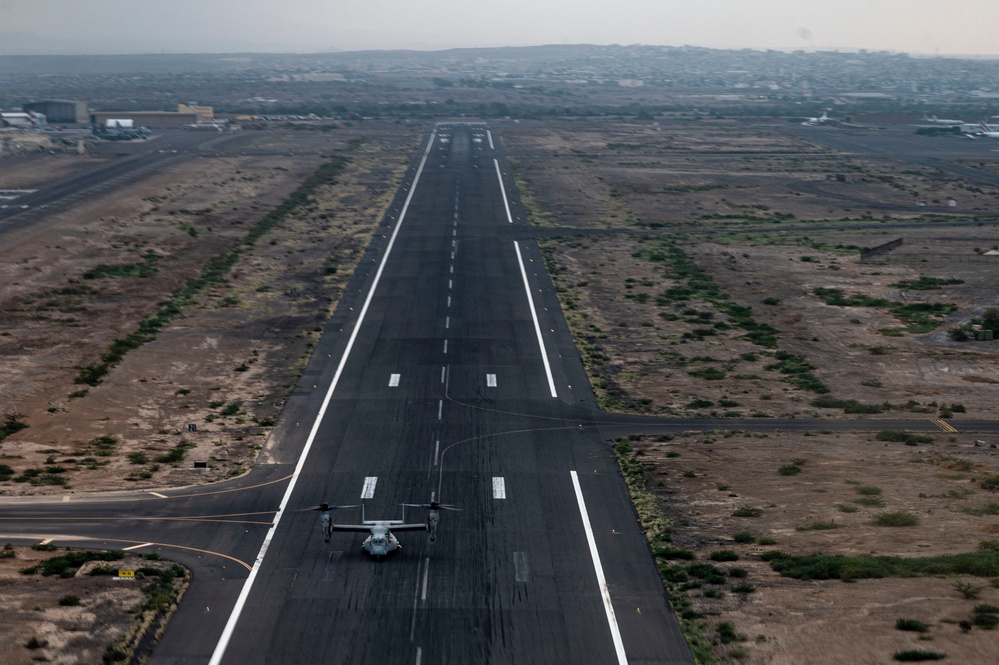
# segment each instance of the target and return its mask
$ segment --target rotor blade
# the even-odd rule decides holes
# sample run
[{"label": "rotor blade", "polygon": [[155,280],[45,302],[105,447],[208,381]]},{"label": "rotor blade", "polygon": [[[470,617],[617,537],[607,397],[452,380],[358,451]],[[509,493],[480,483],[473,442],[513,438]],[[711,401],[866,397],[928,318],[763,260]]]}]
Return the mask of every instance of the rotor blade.
[{"label": "rotor blade", "polygon": [[464,510],[447,504],[441,504],[435,502],[431,503],[418,504],[404,503],[399,505],[410,507],[415,507],[429,509],[460,511]]},{"label": "rotor blade", "polygon": [[[359,505],[329,505],[328,508],[330,510],[353,508],[359,507]],[[323,510],[323,507],[321,505],[313,507],[299,509],[293,512],[318,511]]]}]

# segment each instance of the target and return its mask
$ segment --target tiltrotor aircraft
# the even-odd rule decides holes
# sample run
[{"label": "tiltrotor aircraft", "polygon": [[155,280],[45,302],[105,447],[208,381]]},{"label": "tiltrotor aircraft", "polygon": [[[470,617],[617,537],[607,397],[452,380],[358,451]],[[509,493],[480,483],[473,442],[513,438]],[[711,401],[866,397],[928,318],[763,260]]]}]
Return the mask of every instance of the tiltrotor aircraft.
[{"label": "tiltrotor aircraft", "polygon": [[[362,548],[372,556],[379,559],[402,548],[393,531],[428,531],[431,542],[436,540],[441,510],[461,510],[458,508],[433,501],[426,504],[401,504],[404,506],[402,519],[378,520],[367,520],[364,516],[364,505],[362,504],[362,519],[360,524],[337,524],[332,519],[331,512],[338,509],[358,507],[333,505],[325,502],[314,508],[308,510],[320,511],[320,524],[325,542],[329,544],[332,532],[337,531],[369,533],[368,537],[362,542]],[[406,523],[405,518],[405,510],[407,506],[428,509],[427,521],[420,523]]]}]

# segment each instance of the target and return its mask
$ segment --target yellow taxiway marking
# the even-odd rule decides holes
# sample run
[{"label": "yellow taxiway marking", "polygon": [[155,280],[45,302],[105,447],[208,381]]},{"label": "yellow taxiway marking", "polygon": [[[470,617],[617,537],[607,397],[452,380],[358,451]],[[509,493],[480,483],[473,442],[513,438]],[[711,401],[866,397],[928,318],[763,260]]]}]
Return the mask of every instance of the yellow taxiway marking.
[{"label": "yellow taxiway marking", "polygon": [[931,421],[942,430],[946,432],[956,433],[958,430],[945,421],[941,419],[936,419]]},{"label": "yellow taxiway marking", "polygon": [[15,517],[6,516],[0,517],[0,521],[57,521],[100,522],[109,521],[113,522],[128,521],[175,521],[221,523],[234,524],[271,525],[272,521],[224,519],[221,518],[248,517],[260,515],[274,515],[277,511],[264,511],[259,512],[196,516],[140,516],[106,517],[66,516],[45,517],[47,516]]},{"label": "yellow taxiway marking", "polygon": [[[125,549],[135,549],[139,547],[154,546],[184,550],[215,556],[237,563],[248,571],[252,571],[251,565],[232,556],[220,552],[199,548],[170,543],[158,542],[146,542],[113,537],[102,537],[71,535],[60,535],[53,538],[46,539],[42,544],[50,542],[55,539],[81,541],[101,541],[125,543],[132,543],[136,545]],[[5,538],[20,538],[25,536],[18,534],[1,534]]]},{"label": "yellow taxiway marking", "polygon": [[219,490],[204,492],[197,492],[185,494],[168,495],[164,495],[151,491],[147,492],[158,497],[171,499],[197,497],[228,493],[249,490],[283,482],[292,478],[292,473],[280,478],[250,486]]}]

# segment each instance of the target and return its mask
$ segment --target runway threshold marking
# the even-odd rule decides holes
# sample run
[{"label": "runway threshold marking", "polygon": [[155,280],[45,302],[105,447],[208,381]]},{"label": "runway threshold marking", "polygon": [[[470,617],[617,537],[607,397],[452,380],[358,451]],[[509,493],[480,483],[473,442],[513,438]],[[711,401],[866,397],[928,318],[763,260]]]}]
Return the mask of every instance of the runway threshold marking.
[{"label": "runway threshold marking", "polygon": [[955,433],[959,431],[951,425],[945,421],[941,419],[936,419],[931,422],[942,430],[946,432]]},{"label": "runway threshold marking", "polygon": [[366,477],[362,488],[361,499],[371,499],[373,498],[378,478],[376,477]]},{"label": "runway threshold marking", "polygon": [[265,556],[302,471],[309,453],[318,433],[322,421],[344,369],[369,308],[402,225],[428,158],[436,139],[437,130],[435,127],[429,139],[400,213],[366,298],[337,368],[312,427],[272,525],[264,539],[248,577],[243,586],[214,651],[209,661],[209,665],[220,665],[261,566]]},{"label": "runway threshold marking", "polygon": [[493,499],[507,499],[506,492],[505,481],[504,477],[493,477],[492,479]]},{"label": "runway threshold marking", "polygon": [[487,387],[491,387],[493,388],[497,387],[497,377],[495,373],[490,373],[486,375]]},{"label": "runway threshold marking", "polygon": [[395,373],[391,373],[388,384],[389,387],[398,387],[400,383],[401,374]]},{"label": "runway threshold marking", "polygon": [[618,663],[626,665],[628,661],[605,577],[598,552],[578,478],[577,472],[574,470],[570,472],[582,520],[598,583],[614,645]]},{"label": "runway threshold marking", "polygon": [[531,290],[520,249],[519,242],[514,241],[514,245],[517,257],[518,264],[520,269],[529,306],[534,326],[540,349],[543,363],[551,394],[554,399],[558,397],[545,345],[535,307]]}]

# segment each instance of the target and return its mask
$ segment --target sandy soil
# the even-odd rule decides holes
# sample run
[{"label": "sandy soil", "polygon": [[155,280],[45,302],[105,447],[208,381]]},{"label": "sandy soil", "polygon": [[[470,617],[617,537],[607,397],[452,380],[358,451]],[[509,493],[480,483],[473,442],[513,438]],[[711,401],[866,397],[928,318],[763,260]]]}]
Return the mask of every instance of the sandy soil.
[{"label": "sandy soil", "polygon": [[[226,478],[246,471],[268,440],[270,428],[395,190],[421,135],[402,126],[368,124],[335,132],[274,131],[248,132],[145,180],[53,215],[24,232],[7,234],[0,263],[0,410],[29,426],[0,441],[0,462],[12,471],[0,485],[0,494],[36,494],[186,485]],[[0,663],[99,663],[108,645],[133,629],[142,595],[136,586],[85,575],[70,579],[20,575],[17,570],[52,554],[18,548],[16,558],[0,559]],[[251,225],[287,196],[331,154],[351,159],[334,183],[318,187],[309,201],[244,253],[224,280],[205,289],[154,340],[128,352],[96,388],[73,382],[82,367],[97,362],[113,341],[132,332],[210,259],[228,250],[244,237]],[[56,155],[0,164],[0,182],[4,188],[33,188],[101,164],[100,158]],[[143,276],[87,278],[87,272],[105,266],[144,264],[154,267]],[[67,594],[81,597],[81,606],[61,607],[57,601]],[[207,461],[207,469],[194,469],[190,460]],[[178,449],[182,459],[166,456]]]},{"label": "sandy soil", "polygon": [[[977,629],[965,634],[958,626],[976,603],[999,604],[999,591],[986,579],[962,580],[981,587],[979,600],[963,599],[950,578],[804,582],[778,576],[758,553],[775,547],[793,553],[924,555],[973,551],[999,531],[995,493],[981,489],[978,480],[999,472],[999,440],[975,447],[979,434],[961,431],[961,418],[997,418],[999,349],[994,342],[953,342],[946,332],[999,305],[993,285],[998,267],[980,253],[995,243],[974,224],[958,229],[891,229],[891,222],[916,216],[907,202],[953,196],[996,210],[995,191],[901,162],[840,157],[767,125],[732,134],[709,127],[693,137],[686,127],[581,124],[520,126],[506,137],[536,223],[587,228],[669,229],[676,236],[573,236],[544,242],[548,265],[599,399],[609,409],[664,415],[728,417],[859,417],[811,404],[820,393],[793,383],[777,364],[779,351],[808,363],[810,373],[835,398],[891,408],[864,418],[904,417],[943,422],[931,442],[913,446],[877,440],[874,434],[814,432],[803,434],[692,433],[666,441],[651,437],[633,444],[647,481],[673,525],[672,542],[706,561],[713,550],[734,550],[747,574],[754,593],[733,593],[739,579],[718,587],[696,585],[685,592],[721,662],[778,663],[890,663],[896,651],[920,649],[948,654],[948,662],[983,663],[995,659],[993,634]],[[955,311],[931,317],[930,331],[914,333],[888,306],[830,306],[814,289],[836,289],[898,304],[952,304]],[[733,306],[751,308],[751,321],[773,328],[775,347],[754,343],[732,315]],[[905,243],[879,263],[861,263],[858,250],[898,238]],[[914,527],[877,527],[872,516],[885,511],[911,512],[920,522]],[[897,618],[918,619],[931,627],[924,635],[894,629]],[[904,283],[924,276],[951,281],[932,290],[914,290]],[[858,486],[878,487],[878,506],[856,504]],[[736,229],[750,225],[772,230],[683,235],[683,230]],[[776,545],[738,544],[732,535],[743,530]],[[727,621],[743,639],[723,644],[716,628]],[[847,221],[868,217],[883,220],[876,228],[859,230]],[[798,475],[780,475],[778,469],[796,460],[802,463]],[[758,518],[732,517],[739,507],[760,508]],[[831,521],[833,528],[798,529]]]},{"label": "sandy soil", "polygon": [[[14,480],[0,483],[0,493],[34,493],[181,485],[228,477],[245,471],[265,441],[284,400],[393,192],[419,137],[412,129],[366,126],[363,132],[247,132],[238,138],[241,150],[253,155],[200,156],[127,188],[67,210],[46,221],[44,232],[10,237],[0,267],[0,355],[0,409],[30,425],[0,443],[0,462],[13,468]],[[151,342],[130,352],[96,388],[73,383],[81,367],[98,362],[112,341],[130,333],[209,259],[232,247],[258,219],[295,189],[323,160],[320,154],[348,154],[351,160],[335,184],[319,187],[311,201],[245,252],[226,280],[208,288]],[[86,273],[102,265],[137,265],[146,261],[156,270],[144,277],[87,279]],[[185,448],[184,461],[165,461],[167,453]],[[190,460],[208,461],[207,470],[193,470]],[[312,155],[288,155],[307,147]]]},{"label": "sandy soil", "polygon": [[[129,632],[138,629],[137,618],[145,598],[141,590],[149,581],[141,576],[127,582],[107,575],[93,576],[88,574],[97,562],[86,564],[68,577],[21,574],[21,570],[35,565],[44,560],[61,555],[59,551],[36,551],[29,548],[14,548],[3,551],[15,553],[13,557],[0,559],[0,585],[3,610],[0,614],[0,661],[6,665],[27,665],[38,661],[65,665],[85,665],[94,663],[119,661],[102,661],[108,646],[124,639]],[[131,554],[122,561],[99,565],[135,570],[141,568],[161,569],[168,565],[164,562],[143,560]]]}]

